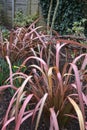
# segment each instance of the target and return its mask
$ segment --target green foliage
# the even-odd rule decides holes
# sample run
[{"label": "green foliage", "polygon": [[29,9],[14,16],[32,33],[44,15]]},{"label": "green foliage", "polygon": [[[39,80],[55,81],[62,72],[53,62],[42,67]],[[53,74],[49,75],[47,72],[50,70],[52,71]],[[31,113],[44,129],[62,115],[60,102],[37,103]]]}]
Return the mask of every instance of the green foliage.
[{"label": "green foliage", "polygon": [[24,15],[22,11],[20,10],[21,11],[17,11],[15,15],[14,24],[15,28],[17,26],[22,27],[23,25],[23,27],[28,25],[29,26],[33,21],[34,23],[34,20],[38,18],[38,15],[37,14],[33,15],[29,15],[29,16]]},{"label": "green foliage", "polygon": [[81,19],[79,23],[79,20],[78,22],[74,22],[71,29],[70,28],[66,31],[70,34],[73,34],[77,36],[84,36],[84,32],[85,30],[84,26],[86,21],[87,21],[87,19]]},{"label": "green foliage", "polygon": [[[5,59],[1,58],[0,59],[0,85],[3,85],[5,82],[8,77],[9,79],[9,67]],[[12,65],[12,70],[14,74],[18,69],[19,69],[22,62],[23,61],[18,60],[20,61],[18,61]],[[21,81],[17,79],[14,81],[14,85],[18,87],[20,86],[22,79]],[[25,72],[26,68],[24,65],[21,69],[21,72]]]},{"label": "green foliage", "polygon": [[9,78],[9,70],[7,62],[2,58],[0,58],[0,85],[2,85],[5,81],[8,76]]},{"label": "green foliage", "polygon": [[10,31],[4,26],[0,26],[0,29],[2,33],[3,39],[8,39],[10,34]]},{"label": "green foliage", "polygon": [[0,14],[1,12],[2,6],[0,4]]},{"label": "green foliage", "polygon": [[2,6],[0,4],[0,25],[2,21],[1,18],[1,14]]},{"label": "green foliage", "polygon": [[[12,68],[13,73],[15,73],[20,67],[22,63],[22,60],[19,59],[19,60],[13,63]],[[26,66],[22,66],[21,68],[21,72],[25,72],[26,68]]]},{"label": "green foliage", "polygon": [[[17,62],[13,64],[12,69],[13,73],[16,73],[18,69],[21,67],[21,70],[22,73],[25,73],[26,69],[26,66],[22,66],[22,68],[21,66],[22,60],[18,60]],[[18,78],[14,80],[14,84],[17,88],[22,84],[23,80],[20,78]]]},{"label": "green foliage", "polygon": [[[78,1],[79,0],[67,0],[63,1],[65,0],[60,0],[59,2],[59,6],[56,16],[56,18],[54,26],[54,30],[56,30],[61,34],[66,34],[67,28],[72,28],[73,23],[76,21],[78,21],[84,17],[83,13],[82,12],[83,3]],[[42,6],[43,15],[47,23],[47,16],[49,8],[50,0],[46,1],[48,0],[40,0],[41,8]],[[51,10],[51,19],[53,15],[56,3],[56,0],[54,0],[53,3],[52,12]],[[52,19],[50,21],[51,24]]]}]

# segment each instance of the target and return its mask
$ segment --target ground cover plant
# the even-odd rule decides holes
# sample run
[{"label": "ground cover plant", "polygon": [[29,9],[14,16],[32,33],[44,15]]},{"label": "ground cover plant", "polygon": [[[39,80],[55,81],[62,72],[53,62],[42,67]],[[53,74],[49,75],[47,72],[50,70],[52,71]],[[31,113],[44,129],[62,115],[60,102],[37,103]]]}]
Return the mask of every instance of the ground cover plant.
[{"label": "ground cover plant", "polygon": [[14,24],[15,27],[19,27],[28,26],[32,23],[38,18],[38,14],[26,16],[26,14],[25,16],[22,10],[20,10],[15,13]]},{"label": "ground cover plant", "polygon": [[[1,55],[7,63],[9,68],[9,75],[4,84],[0,86],[0,93],[9,88],[13,95],[11,99],[6,113],[2,122],[2,126],[1,130],[8,130],[12,122],[14,122],[14,130],[19,130],[24,122],[29,118],[31,126],[29,126],[31,130],[35,129],[35,130],[39,129],[39,124],[42,119],[42,114],[46,124],[48,121],[48,130],[61,130],[66,128],[70,120],[75,119],[79,122],[79,130],[83,130],[87,129],[86,113],[87,101],[87,45],[77,42],[76,39],[74,40],[60,38],[59,35],[55,34],[52,36],[39,31],[41,27],[35,27],[36,21],[27,28],[19,28],[16,30],[12,30],[9,39],[5,41],[2,38],[1,47],[0,45],[2,51]],[[17,65],[13,64],[19,61],[21,58],[21,63]],[[85,53],[83,53],[83,49],[85,49]],[[14,71],[13,66],[15,69]]]}]

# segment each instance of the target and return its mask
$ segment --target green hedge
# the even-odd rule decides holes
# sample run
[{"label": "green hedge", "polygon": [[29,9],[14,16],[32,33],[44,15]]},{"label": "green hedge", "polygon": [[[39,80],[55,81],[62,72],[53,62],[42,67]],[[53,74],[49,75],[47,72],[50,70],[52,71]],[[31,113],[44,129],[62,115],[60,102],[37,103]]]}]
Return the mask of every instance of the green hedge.
[{"label": "green hedge", "polygon": [[[78,1],[80,0],[60,0],[59,6],[56,17],[54,28],[56,30],[61,34],[66,34],[68,28],[72,28],[73,23],[77,21],[79,22],[83,17],[84,19],[84,14],[82,12],[83,3],[81,2]],[[42,8],[42,12],[44,17],[47,23],[47,19],[48,9],[49,11],[50,0],[40,0],[40,4]],[[51,25],[52,18],[56,3],[56,0],[54,0],[53,3],[53,5],[51,13],[51,19],[50,23]]]}]

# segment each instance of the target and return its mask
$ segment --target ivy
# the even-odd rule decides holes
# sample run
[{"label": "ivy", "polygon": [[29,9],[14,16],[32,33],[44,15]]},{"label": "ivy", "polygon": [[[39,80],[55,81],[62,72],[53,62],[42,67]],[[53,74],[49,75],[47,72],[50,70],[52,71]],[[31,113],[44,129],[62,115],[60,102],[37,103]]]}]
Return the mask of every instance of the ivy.
[{"label": "ivy", "polygon": [[[83,3],[78,1],[79,0],[60,0],[59,6],[58,9],[56,16],[55,24],[54,25],[54,29],[60,33],[61,34],[66,34],[68,28],[72,28],[74,22],[79,22],[83,17],[84,19],[84,16],[82,12]],[[50,0],[40,0],[40,4],[42,8],[42,12],[46,22],[47,22],[47,18],[50,2]],[[53,15],[56,4],[56,0],[54,0],[53,3],[53,4],[51,12],[51,16],[50,25],[51,25]]]}]

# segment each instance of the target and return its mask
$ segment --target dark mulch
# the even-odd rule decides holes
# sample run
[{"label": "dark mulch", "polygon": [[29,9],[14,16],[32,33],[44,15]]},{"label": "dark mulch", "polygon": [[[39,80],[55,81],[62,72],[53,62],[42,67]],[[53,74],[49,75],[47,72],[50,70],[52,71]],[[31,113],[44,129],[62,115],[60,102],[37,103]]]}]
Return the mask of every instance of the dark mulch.
[{"label": "dark mulch", "polygon": [[5,90],[5,92],[0,93],[0,130],[1,128],[1,122],[2,122],[7,109],[9,104],[10,98],[11,100],[11,95],[9,91],[7,90]]},{"label": "dark mulch", "polygon": [[[2,128],[1,121],[2,123],[5,114],[8,106],[9,104],[10,98],[11,100],[11,95],[9,91],[10,90],[6,90],[6,91],[2,93],[4,94],[0,94],[0,129]],[[71,120],[71,121],[67,127],[66,129],[60,129],[63,130],[80,130],[79,127],[79,125],[77,121],[75,120]],[[43,118],[43,115],[40,121],[40,123],[38,129],[39,130],[49,130],[49,122]],[[21,125],[20,130],[31,130],[31,121],[32,120],[28,119]],[[7,130],[14,130],[14,123],[12,123],[8,128]],[[32,130],[34,130],[35,124],[36,123],[32,124]]]}]

